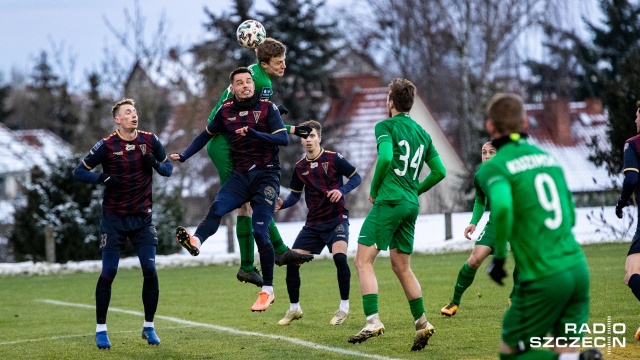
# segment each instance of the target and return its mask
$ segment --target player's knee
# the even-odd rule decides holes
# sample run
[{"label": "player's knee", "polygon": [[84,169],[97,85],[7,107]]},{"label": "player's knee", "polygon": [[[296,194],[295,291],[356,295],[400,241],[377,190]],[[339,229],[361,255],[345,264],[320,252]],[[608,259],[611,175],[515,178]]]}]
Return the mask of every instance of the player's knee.
[{"label": "player's knee", "polygon": [[244,203],[238,210],[238,216],[242,216],[251,217],[252,215],[252,209],[249,203]]},{"label": "player's knee", "polygon": [[471,268],[476,270],[481,266],[484,259],[480,259],[472,254],[467,261],[467,263],[469,266]]},{"label": "player's knee", "polygon": [[101,272],[100,277],[108,280],[111,281],[115,278],[117,274],[118,268],[117,264],[103,264]]},{"label": "player's knee", "polygon": [[144,278],[148,278],[157,276],[156,273],[156,269],[155,262],[149,261],[145,262],[141,262],[141,267],[142,273]]}]

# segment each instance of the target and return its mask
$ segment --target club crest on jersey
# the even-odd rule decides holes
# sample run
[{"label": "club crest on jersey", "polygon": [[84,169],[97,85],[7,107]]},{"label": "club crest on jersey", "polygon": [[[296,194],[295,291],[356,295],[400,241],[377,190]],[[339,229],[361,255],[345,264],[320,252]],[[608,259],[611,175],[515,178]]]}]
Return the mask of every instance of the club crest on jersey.
[{"label": "club crest on jersey", "polygon": [[248,111],[241,111],[240,113],[239,111],[239,116],[246,116],[248,115]]},{"label": "club crest on jersey", "polygon": [[144,156],[146,153],[146,144],[142,144],[140,145],[139,146],[141,151]]},{"label": "club crest on jersey", "polygon": [[328,170],[328,163],[324,162],[326,163],[322,163],[323,171],[324,169],[325,174],[327,174]]},{"label": "club crest on jersey", "polygon": [[313,162],[310,164],[310,168],[313,169],[318,167],[318,163],[317,162]]},{"label": "club crest on jersey", "polygon": [[128,144],[125,146],[125,150],[127,151],[131,151],[135,149],[135,145],[133,144]]},{"label": "club crest on jersey", "polygon": [[272,200],[276,197],[276,193],[275,189],[271,186],[267,186],[264,190],[264,194],[267,198]]},{"label": "club crest on jersey", "polygon": [[253,111],[254,119],[256,123],[258,122],[260,117],[261,111]]}]

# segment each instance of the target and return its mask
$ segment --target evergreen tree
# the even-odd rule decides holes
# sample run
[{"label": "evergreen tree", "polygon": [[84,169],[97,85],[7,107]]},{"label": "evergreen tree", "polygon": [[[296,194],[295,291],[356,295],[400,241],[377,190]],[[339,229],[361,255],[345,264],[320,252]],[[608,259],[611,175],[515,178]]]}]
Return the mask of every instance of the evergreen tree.
[{"label": "evergreen tree", "polygon": [[9,237],[9,243],[12,248],[16,261],[22,261],[26,260],[41,261],[46,260],[45,247],[45,228],[50,227],[56,240],[56,261],[61,263],[73,260],[99,259],[98,242],[98,234],[100,215],[101,190],[91,185],[74,182],[71,173],[82,157],[77,155],[65,159],[61,159],[54,164],[50,164],[50,171],[46,172],[37,167],[31,173],[31,183],[25,186],[26,194],[26,203],[24,207],[16,209],[14,216],[14,225],[13,230]]},{"label": "evergreen tree", "polygon": [[603,92],[602,83],[597,80],[601,77],[596,65],[598,60],[594,51],[572,32],[560,29],[551,25],[545,25],[544,29],[547,39],[543,44],[549,55],[549,59],[543,63],[533,60],[524,61],[533,76],[526,89],[532,102],[550,99],[557,97],[570,99],[576,101],[581,101],[586,98],[593,97],[601,98]]},{"label": "evergreen tree", "polygon": [[603,90],[603,103],[609,113],[609,128],[607,133],[612,149],[596,149],[593,159],[596,164],[605,164],[610,173],[615,174],[619,173],[622,167],[622,159],[623,145],[626,139],[636,134],[636,128],[633,120],[636,107],[636,101],[640,100],[640,67],[638,63],[640,52],[640,5],[626,0],[603,0],[599,3],[604,13],[603,28],[588,22],[587,24],[592,34],[594,52],[598,55],[593,57],[594,64],[606,64],[605,66],[597,65],[602,76]]},{"label": "evergreen tree", "polygon": [[[98,236],[101,216],[101,206],[103,187],[92,184],[79,183],[73,180],[72,171],[84,155],[74,155],[50,164],[48,173],[37,167],[32,172],[32,182],[25,186],[26,194],[26,204],[15,211],[13,229],[9,236],[9,244],[12,248],[16,261],[42,261],[46,260],[45,247],[45,228],[51,228],[56,242],[56,262],[61,262],[100,259]],[[158,254],[176,253],[180,248],[174,240],[174,229],[182,220],[182,206],[179,200],[179,191],[169,193],[158,186],[154,186],[154,220],[158,234]],[[124,250],[121,256],[131,256],[136,255],[129,243]]]},{"label": "evergreen tree", "polygon": [[273,11],[258,12],[258,17],[267,30],[267,35],[280,41],[287,47],[287,68],[284,79],[280,80],[274,85],[277,89],[274,93],[274,102],[283,102],[290,111],[287,117],[293,121],[298,122],[310,119],[318,119],[327,100],[336,93],[332,80],[332,75],[335,70],[338,51],[338,42],[341,38],[338,34],[336,21],[320,22],[319,12],[324,5],[325,1],[303,0],[270,0]]},{"label": "evergreen tree", "polygon": [[219,15],[214,14],[208,8],[204,8],[208,19],[204,26],[207,31],[211,33],[213,39],[193,46],[190,51],[195,55],[195,65],[206,80],[206,93],[210,95],[210,103],[211,109],[216,104],[221,94],[229,85],[228,76],[232,70],[240,66],[248,66],[256,62],[255,51],[243,48],[236,42],[236,31],[239,24],[246,20],[257,18],[250,13],[254,0],[235,0],[231,13],[224,12]]},{"label": "evergreen tree", "polygon": [[4,123],[8,117],[13,111],[7,107],[6,101],[10,94],[12,89],[10,84],[3,85],[2,77],[0,72],[0,123]]}]

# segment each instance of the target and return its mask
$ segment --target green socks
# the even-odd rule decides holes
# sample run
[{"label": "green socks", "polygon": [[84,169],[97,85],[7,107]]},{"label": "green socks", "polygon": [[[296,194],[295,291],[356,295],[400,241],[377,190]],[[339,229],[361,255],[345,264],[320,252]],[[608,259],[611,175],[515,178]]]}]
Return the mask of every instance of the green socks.
[{"label": "green socks", "polygon": [[237,216],[236,233],[238,239],[241,261],[240,265],[243,270],[247,272],[252,272],[254,269],[254,238],[253,234],[252,221],[251,217],[243,216]]},{"label": "green socks", "polygon": [[378,313],[378,294],[367,294],[362,296],[364,314],[365,316],[369,316]]},{"label": "green socks", "polygon": [[[252,218],[245,216],[237,216],[236,233],[238,239],[241,262],[241,267],[244,271],[249,272],[253,271],[254,267],[254,256],[255,250],[252,223]],[[279,255],[285,253],[289,248],[283,241],[273,219],[269,228],[270,240],[274,248],[274,252]]]},{"label": "green socks", "polygon": [[420,297],[419,298],[411,300],[409,300],[409,304],[412,315],[413,315],[414,321],[416,321],[425,313],[423,299],[424,298]]},{"label": "green socks", "polygon": [[469,286],[473,283],[477,270],[470,267],[466,261],[459,272],[454,290],[454,294],[452,302],[458,305],[460,305],[462,295]]},{"label": "green socks", "polygon": [[270,241],[274,249],[275,254],[280,255],[284,253],[289,249],[287,245],[285,245],[273,219],[272,220],[269,229]]}]

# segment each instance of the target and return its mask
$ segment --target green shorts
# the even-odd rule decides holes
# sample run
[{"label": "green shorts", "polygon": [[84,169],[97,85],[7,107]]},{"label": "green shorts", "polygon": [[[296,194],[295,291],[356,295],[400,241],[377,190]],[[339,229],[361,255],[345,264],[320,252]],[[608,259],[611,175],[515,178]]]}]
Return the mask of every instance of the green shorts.
[{"label": "green shorts", "polygon": [[519,283],[512,295],[512,304],[505,314],[503,321],[502,339],[508,346],[529,348],[531,337],[543,337],[551,335],[557,337],[580,337],[579,333],[566,333],[564,324],[577,324],[578,329],[583,324],[588,322],[590,289],[589,272],[585,261],[575,266],[548,277],[538,280]]},{"label": "green shorts", "polygon": [[491,248],[493,253],[495,245],[495,240],[496,234],[494,225],[489,221],[488,221],[479,236],[474,245],[482,245],[487,246]]},{"label": "green shorts", "polygon": [[362,226],[358,239],[358,243],[368,246],[375,245],[378,250],[397,249],[410,255],[413,251],[413,246],[416,220],[419,212],[419,205],[407,202],[398,203],[385,201],[377,201],[367,216]]},{"label": "green shorts", "polygon": [[220,134],[213,137],[207,144],[207,152],[219,173],[220,183],[224,184],[233,169],[233,164],[230,151],[229,136],[225,134]]}]

